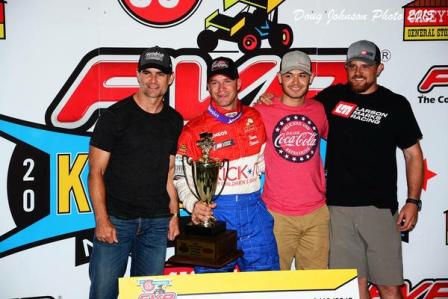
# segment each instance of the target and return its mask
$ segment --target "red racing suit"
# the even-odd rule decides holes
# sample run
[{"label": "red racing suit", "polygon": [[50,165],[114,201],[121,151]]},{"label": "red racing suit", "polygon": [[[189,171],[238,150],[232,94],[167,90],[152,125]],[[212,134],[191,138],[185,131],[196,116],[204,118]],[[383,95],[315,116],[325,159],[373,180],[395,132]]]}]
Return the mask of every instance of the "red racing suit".
[{"label": "red racing suit", "polygon": [[[182,169],[182,156],[184,155],[196,160],[203,154],[196,143],[199,139],[199,134],[205,132],[213,133],[212,138],[215,144],[210,151],[210,158],[229,159],[229,167],[227,179],[221,195],[213,200],[218,204],[214,211],[214,216],[219,220],[225,221],[228,229],[237,230],[238,246],[244,252],[244,256],[236,261],[241,271],[270,270],[279,270],[276,242],[272,232],[273,220],[260,197],[260,173],[264,171],[264,151],[266,138],[264,125],[258,112],[253,108],[239,104],[237,110],[229,113],[234,114],[242,111],[241,117],[231,124],[223,123],[206,111],[201,115],[192,120],[184,127],[179,139],[176,163],[175,185],[180,199],[187,211],[191,212],[197,200],[191,193],[186,184]],[[213,272],[232,271],[235,264],[235,261],[221,269],[208,269],[201,267],[196,267],[195,272]],[[221,189],[226,171],[223,167],[220,171],[218,179],[217,192]],[[223,114],[230,112],[211,104],[216,111]],[[191,172],[187,168],[187,175]]]}]

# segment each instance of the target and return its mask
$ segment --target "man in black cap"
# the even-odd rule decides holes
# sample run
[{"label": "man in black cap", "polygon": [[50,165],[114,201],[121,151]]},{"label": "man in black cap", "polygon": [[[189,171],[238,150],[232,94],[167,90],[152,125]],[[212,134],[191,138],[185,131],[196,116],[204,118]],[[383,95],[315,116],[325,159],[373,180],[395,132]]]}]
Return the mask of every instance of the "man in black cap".
[{"label": "man in black cap", "polygon": [[214,145],[209,154],[211,158],[226,159],[230,162],[225,183],[225,169],[219,174],[217,191],[225,184],[222,193],[214,199],[215,203],[208,205],[198,201],[188,189],[181,166],[176,168],[175,186],[186,210],[192,214],[192,222],[197,223],[207,220],[213,214],[218,220],[226,222],[227,229],[236,230],[237,234],[237,247],[244,252],[244,256],[218,269],[203,267],[195,267],[195,273],[216,272],[232,272],[237,264],[241,271],[279,270],[279,262],[276,243],[273,233],[273,219],[260,197],[260,174],[264,169],[265,129],[259,113],[251,107],[243,105],[238,98],[238,92],[241,86],[241,82],[236,65],[231,59],[224,57],[218,57],[212,61],[208,67],[207,76],[207,86],[211,99],[208,109],[201,115],[193,119],[185,126],[179,139],[178,156],[177,162],[184,155],[196,160],[201,157],[201,150],[196,144],[203,132],[211,132]]},{"label": "man in black cap", "polygon": [[129,255],[131,255],[131,276],[159,275],[163,274],[166,251],[167,239],[173,240],[179,234],[178,213],[178,199],[173,183],[174,165],[177,143],[183,124],[182,116],[168,105],[164,105],[164,96],[174,79],[170,56],[164,48],[154,47],[145,50],[141,55],[138,63],[137,78],[139,89],[135,94],[124,99],[104,110],[96,126],[90,142],[89,163],[90,170],[88,179],[90,195],[95,213],[96,226],[89,271],[91,281],[90,298],[116,298],[118,293],[118,278],[125,274]]},{"label": "man in black cap", "polygon": [[[321,91],[315,98],[324,105],[329,123],[329,130],[326,159],[327,181],[327,202],[330,212],[330,253],[329,264],[330,268],[356,268],[358,272],[358,282],[361,299],[369,298],[368,283],[376,284],[382,298],[402,298],[400,287],[403,283],[403,270],[401,240],[401,232],[411,230],[415,227],[421,204],[420,198],[423,175],[423,156],[419,142],[422,135],[409,103],[405,98],[378,84],[377,80],[384,68],[380,58],[380,50],[372,41],[361,40],[349,45],[346,63],[347,84],[333,85]],[[408,189],[406,202],[402,208],[398,210],[396,151],[397,147],[403,151],[406,168],[406,176]],[[259,100],[269,103],[273,95],[265,95]]]}]

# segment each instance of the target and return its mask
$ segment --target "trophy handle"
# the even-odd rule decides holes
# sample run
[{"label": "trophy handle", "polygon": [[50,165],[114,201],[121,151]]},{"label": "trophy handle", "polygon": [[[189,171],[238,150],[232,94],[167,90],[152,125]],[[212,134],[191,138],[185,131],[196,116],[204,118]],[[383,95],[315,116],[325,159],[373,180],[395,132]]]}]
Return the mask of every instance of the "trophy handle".
[{"label": "trophy handle", "polygon": [[227,165],[226,167],[227,171],[225,173],[224,178],[221,189],[220,190],[215,196],[216,197],[218,197],[222,192],[224,188],[225,184],[227,180],[229,168],[229,160],[227,159],[223,159],[220,164],[220,168],[222,168],[226,165]]},{"label": "trophy handle", "polygon": [[182,166],[186,182],[188,187],[190,191],[196,199],[200,200],[199,195],[199,193],[197,189],[196,184],[193,184],[195,188],[196,193],[194,192],[189,183],[187,174],[184,160],[186,160],[186,163],[191,166],[192,170],[192,175],[194,179],[195,175],[195,168],[193,164],[192,159],[184,155],[182,157]]}]

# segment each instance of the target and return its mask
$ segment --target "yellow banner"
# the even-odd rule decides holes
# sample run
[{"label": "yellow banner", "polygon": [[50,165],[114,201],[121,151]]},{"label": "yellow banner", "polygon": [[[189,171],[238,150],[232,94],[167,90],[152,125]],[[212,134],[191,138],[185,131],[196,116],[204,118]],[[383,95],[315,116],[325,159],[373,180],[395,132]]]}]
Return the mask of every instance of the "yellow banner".
[{"label": "yellow banner", "polygon": [[0,24],[0,39],[6,38],[5,37],[4,24]]},{"label": "yellow banner", "polygon": [[406,40],[448,40],[448,26],[421,26],[417,27],[404,27],[404,35],[403,39]]},{"label": "yellow banner", "polygon": [[[262,293],[267,292],[271,295],[276,292],[305,291],[332,291],[337,290],[351,281],[356,284],[356,288],[351,288],[350,295],[354,295],[356,299],[358,295],[357,284],[354,280],[357,276],[356,270],[317,270],[295,271],[270,271],[223,273],[162,276],[119,278],[119,298],[146,298],[145,295],[149,298],[160,298],[152,294],[164,294],[161,298],[176,298],[176,296],[189,295],[199,295],[198,297],[208,294]],[[196,296],[188,298],[198,298]]]}]

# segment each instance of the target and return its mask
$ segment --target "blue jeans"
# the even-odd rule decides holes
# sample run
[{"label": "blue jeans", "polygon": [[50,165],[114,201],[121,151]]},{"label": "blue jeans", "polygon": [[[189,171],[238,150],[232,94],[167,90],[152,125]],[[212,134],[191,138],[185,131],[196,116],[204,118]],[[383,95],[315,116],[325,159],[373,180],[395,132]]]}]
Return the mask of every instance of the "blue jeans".
[{"label": "blue jeans", "polygon": [[276,241],[273,232],[273,218],[262,201],[258,192],[248,194],[230,195],[222,195],[214,199],[217,204],[214,215],[218,220],[225,221],[228,230],[236,230],[237,234],[237,248],[243,251],[244,255],[236,260],[229,263],[221,268],[212,268],[196,266],[194,273],[232,272],[236,264],[241,271],[257,271],[280,270],[279,263],[279,259]]},{"label": "blue jeans", "polygon": [[162,275],[166,256],[167,238],[169,217],[157,218],[140,218],[128,220],[121,219],[111,216],[110,221],[116,228],[118,243],[110,244],[99,241],[95,236],[93,242],[93,251],[90,259],[89,272],[91,283],[89,299],[102,299],[117,298],[118,292],[118,278],[125,274],[129,255],[131,255],[131,276]]}]

